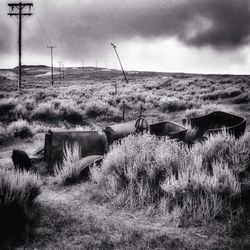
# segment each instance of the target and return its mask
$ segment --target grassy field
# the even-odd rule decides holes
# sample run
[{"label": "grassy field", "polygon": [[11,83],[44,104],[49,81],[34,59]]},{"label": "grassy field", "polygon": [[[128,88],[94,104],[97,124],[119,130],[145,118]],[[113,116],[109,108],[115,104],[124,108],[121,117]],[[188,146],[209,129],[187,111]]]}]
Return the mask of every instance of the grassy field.
[{"label": "grassy field", "polygon": [[[63,185],[58,177],[48,176],[44,164],[34,167],[39,176],[38,184],[31,184],[40,187],[41,194],[34,201],[31,208],[25,203],[23,207],[33,209],[31,222],[26,228],[29,233],[19,241],[14,241],[17,247],[29,249],[250,249],[250,223],[246,206],[241,201],[242,187],[250,187],[250,170],[249,135],[247,132],[239,141],[225,134],[210,138],[207,143],[197,143],[190,149],[170,140],[160,141],[156,138],[147,135],[140,137],[128,137],[120,143],[113,145],[100,169],[93,169],[91,181],[67,185]],[[50,85],[49,67],[26,67],[23,82],[23,89],[18,93],[15,70],[0,70],[0,165],[4,175],[13,169],[11,154],[13,149],[23,149],[30,155],[44,143],[44,134],[48,129],[99,130],[111,124],[122,122],[123,108],[125,112],[125,121],[135,120],[139,115],[142,106],[143,115],[149,123],[166,120],[182,123],[182,119],[204,114],[217,110],[224,110],[250,119],[250,76],[214,75],[201,75],[176,73],[128,72],[129,83],[126,84],[120,71],[96,68],[65,68],[65,78],[60,82],[58,73],[54,86]],[[17,191],[15,197],[21,194]],[[73,160],[67,165],[74,164]]]}]

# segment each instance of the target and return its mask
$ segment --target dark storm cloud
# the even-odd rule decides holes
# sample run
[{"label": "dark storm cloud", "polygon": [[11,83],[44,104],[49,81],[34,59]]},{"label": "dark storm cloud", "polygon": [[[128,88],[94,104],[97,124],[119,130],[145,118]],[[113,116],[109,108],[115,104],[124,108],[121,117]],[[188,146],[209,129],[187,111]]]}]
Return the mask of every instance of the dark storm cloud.
[{"label": "dark storm cloud", "polygon": [[[234,47],[236,48],[241,46],[248,42],[250,30],[250,15],[249,6],[250,4],[248,0],[132,0],[101,0],[97,1],[93,0],[87,0],[83,1],[75,0],[53,1],[39,0],[34,0],[34,13],[33,20],[38,17],[45,28],[52,41],[58,45],[65,56],[78,57],[80,53],[84,53],[85,56],[103,53],[111,41],[118,41],[129,40],[135,37],[141,37],[147,39],[175,37],[182,42],[188,45],[195,46],[211,46],[216,49],[226,49]],[[41,32],[36,21],[31,22],[33,36],[40,40]],[[37,50],[37,44],[30,38],[27,42],[28,46]],[[1,35],[0,42],[0,46],[5,42]]]},{"label": "dark storm cloud", "polygon": [[210,27],[204,30],[200,30],[193,38],[189,39],[184,39],[184,42],[191,44],[200,46],[209,45],[219,48],[236,47],[243,45],[249,42],[250,28],[250,10],[249,12],[250,2],[247,0],[209,0],[205,1],[200,1],[201,3],[197,5],[198,1],[193,3],[194,15],[199,15],[210,23]]},{"label": "dark storm cloud", "polygon": [[12,36],[11,36],[13,32],[11,32],[11,30],[10,26],[5,24],[4,22],[0,22],[0,53],[8,53],[8,50],[10,50],[13,43],[14,42],[18,40],[16,39],[12,40]]}]

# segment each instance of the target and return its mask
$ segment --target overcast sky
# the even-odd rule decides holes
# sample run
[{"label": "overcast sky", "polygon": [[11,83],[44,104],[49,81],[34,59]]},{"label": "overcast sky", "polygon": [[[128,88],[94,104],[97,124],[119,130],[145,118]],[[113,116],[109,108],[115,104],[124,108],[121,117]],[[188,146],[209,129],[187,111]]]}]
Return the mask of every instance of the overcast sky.
[{"label": "overcast sky", "polygon": [[[26,2],[30,2],[34,4],[32,11],[34,15],[28,18],[23,24],[23,64],[50,64],[50,55],[46,45],[51,44],[56,45],[55,54],[55,65],[58,60],[63,60],[66,66],[80,66],[83,59],[85,65],[94,65],[98,59],[98,66],[118,67],[118,63],[110,43],[111,41],[116,44],[123,63],[126,70],[143,70],[177,72],[250,74],[250,1],[246,0],[52,0],[31,0]],[[16,21],[7,15],[8,9],[7,3],[20,1],[0,0],[0,68],[16,67],[18,61],[17,46],[18,30]]]}]

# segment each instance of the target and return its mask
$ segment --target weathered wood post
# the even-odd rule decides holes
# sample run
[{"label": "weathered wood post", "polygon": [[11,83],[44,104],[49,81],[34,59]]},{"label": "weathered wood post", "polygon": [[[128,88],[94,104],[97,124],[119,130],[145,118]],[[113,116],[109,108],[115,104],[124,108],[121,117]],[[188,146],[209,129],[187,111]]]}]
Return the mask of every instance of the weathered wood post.
[{"label": "weathered wood post", "polygon": [[125,107],[126,109],[125,105],[125,101],[123,99],[123,104],[122,108],[123,114],[122,113],[123,123],[125,120]]},{"label": "weathered wood post", "polygon": [[143,106],[141,102],[140,108],[140,112],[139,117],[143,116],[142,115],[143,110]]}]

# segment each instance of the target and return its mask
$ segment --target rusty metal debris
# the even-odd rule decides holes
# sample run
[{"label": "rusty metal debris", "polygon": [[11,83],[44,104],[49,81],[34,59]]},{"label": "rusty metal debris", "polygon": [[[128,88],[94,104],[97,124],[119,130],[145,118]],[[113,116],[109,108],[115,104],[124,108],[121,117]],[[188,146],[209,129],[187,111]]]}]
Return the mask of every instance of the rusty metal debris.
[{"label": "rusty metal debris", "polygon": [[[80,155],[83,161],[89,163],[84,168],[89,166],[98,160],[98,161],[102,160],[102,156],[107,153],[109,148],[112,143],[132,134],[148,132],[153,135],[160,137],[167,137],[174,139],[190,144],[190,142],[187,138],[189,129],[182,125],[171,121],[166,121],[150,124],[149,125],[145,118],[140,117],[137,121],[130,122],[113,125],[107,127],[100,132],[96,131],[72,131],[54,132],[50,130],[45,134],[44,161],[47,163],[49,172],[53,172],[55,165],[63,162],[65,146],[73,146],[76,142],[80,148]],[[187,120],[183,120],[184,124],[189,123],[192,129],[196,129],[197,135],[193,139],[204,139],[206,135],[213,133],[218,133],[224,130],[236,137],[239,137],[244,134],[246,127],[246,118],[220,111],[216,111],[204,116],[197,117]]]}]

